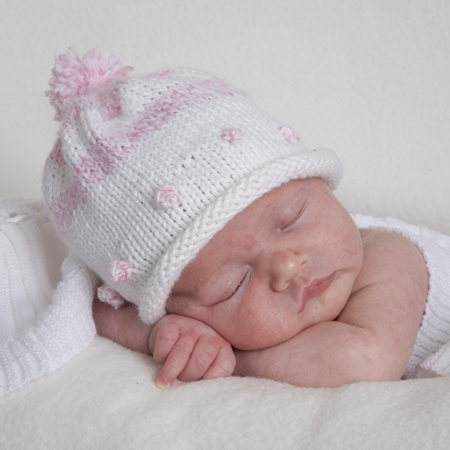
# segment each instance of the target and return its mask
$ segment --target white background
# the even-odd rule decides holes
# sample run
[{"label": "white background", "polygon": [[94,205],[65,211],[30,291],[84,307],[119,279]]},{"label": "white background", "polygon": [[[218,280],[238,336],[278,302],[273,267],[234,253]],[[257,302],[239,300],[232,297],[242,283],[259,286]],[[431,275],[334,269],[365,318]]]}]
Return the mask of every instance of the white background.
[{"label": "white background", "polygon": [[44,95],[54,62],[54,57],[72,45],[83,55],[89,48],[101,48],[115,54],[124,64],[133,66],[139,75],[170,67],[189,67],[206,70],[234,84],[251,95],[261,107],[276,119],[293,127],[308,147],[331,147],[342,157],[346,173],[337,194],[350,211],[394,216],[433,227],[450,234],[450,1],[445,0],[49,0],[0,0],[0,90],[0,196],[40,198],[40,178],[45,159],[52,147],[57,129],[52,109]]}]

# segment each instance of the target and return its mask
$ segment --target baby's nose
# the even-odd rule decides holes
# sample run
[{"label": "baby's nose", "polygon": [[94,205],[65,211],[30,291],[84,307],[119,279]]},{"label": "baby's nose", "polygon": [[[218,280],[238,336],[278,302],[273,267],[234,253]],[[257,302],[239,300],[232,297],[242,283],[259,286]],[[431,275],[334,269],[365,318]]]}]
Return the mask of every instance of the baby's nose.
[{"label": "baby's nose", "polygon": [[284,291],[288,286],[290,281],[296,277],[302,269],[306,268],[308,261],[308,255],[304,253],[295,253],[289,250],[284,251],[277,251],[273,253],[271,266],[272,274],[271,284],[273,289],[279,292]]}]

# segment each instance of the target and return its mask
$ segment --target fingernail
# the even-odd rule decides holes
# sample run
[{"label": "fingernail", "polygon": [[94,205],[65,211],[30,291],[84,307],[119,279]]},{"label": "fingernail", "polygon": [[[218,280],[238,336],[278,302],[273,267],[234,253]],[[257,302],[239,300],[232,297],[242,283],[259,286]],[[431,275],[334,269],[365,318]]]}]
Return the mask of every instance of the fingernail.
[{"label": "fingernail", "polygon": [[159,380],[155,381],[156,386],[161,389],[164,390],[170,387],[172,385],[165,379],[161,379],[163,380]]}]

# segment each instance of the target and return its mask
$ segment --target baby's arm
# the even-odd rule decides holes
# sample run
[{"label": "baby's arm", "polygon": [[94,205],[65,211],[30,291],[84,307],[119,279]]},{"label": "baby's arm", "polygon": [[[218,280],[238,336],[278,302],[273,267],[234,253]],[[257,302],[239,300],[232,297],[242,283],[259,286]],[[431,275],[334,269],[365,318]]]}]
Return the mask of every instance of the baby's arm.
[{"label": "baby's arm", "polygon": [[364,252],[364,265],[355,285],[355,290],[341,314],[335,321],[319,323],[303,331],[292,339],[271,348],[250,352],[236,351],[237,362],[235,374],[270,378],[300,386],[321,387],[334,387],[358,381],[378,381],[399,380],[405,369],[413,348],[423,312],[428,288],[428,276],[424,260],[419,250],[409,241],[396,234],[381,232],[363,232]]},{"label": "baby's arm", "polygon": [[211,328],[203,323],[191,318],[175,315],[167,315],[152,327],[145,324],[141,321],[134,306],[128,303],[118,311],[95,298],[93,306],[93,313],[97,331],[100,335],[108,338],[129,349],[153,356],[155,361],[164,365],[154,381],[159,388],[169,388],[177,377],[183,381],[195,381],[201,379],[212,379],[231,375],[235,367],[235,357],[230,344]]}]

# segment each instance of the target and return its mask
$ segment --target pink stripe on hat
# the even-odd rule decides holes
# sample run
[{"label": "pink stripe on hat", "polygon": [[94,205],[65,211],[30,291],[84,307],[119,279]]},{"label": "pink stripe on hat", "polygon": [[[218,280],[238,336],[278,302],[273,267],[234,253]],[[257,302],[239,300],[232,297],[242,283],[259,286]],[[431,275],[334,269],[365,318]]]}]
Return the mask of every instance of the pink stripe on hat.
[{"label": "pink stripe on hat", "polygon": [[[88,156],[81,156],[73,158],[72,165],[75,179],[68,192],[63,192],[48,203],[49,210],[55,211],[56,225],[60,233],[64,234],[64,229],[70,225],[77,209],[84,204],[90,191],[96,187],[130,151],[134,150],[134,143],[139,142],[161,128],[166,122],[175,119],[177,114],[199,104],[209,102],[222,96],[243,95],[240,91],[217,78],[213,77],[196,83],[185,84],[178,82],[159,92],[137,115],[137,120],[127,125],[127,127],[109,135],[103,130],[96,130],[88,126],[90,145],[86,148]],[[63,161],[55,151],[53,158],[58,157],[58,162]],[[74,124],[66,123],[68,127],[73,128]],[[79,194],[75,191],[79,189]]]}]

